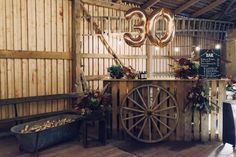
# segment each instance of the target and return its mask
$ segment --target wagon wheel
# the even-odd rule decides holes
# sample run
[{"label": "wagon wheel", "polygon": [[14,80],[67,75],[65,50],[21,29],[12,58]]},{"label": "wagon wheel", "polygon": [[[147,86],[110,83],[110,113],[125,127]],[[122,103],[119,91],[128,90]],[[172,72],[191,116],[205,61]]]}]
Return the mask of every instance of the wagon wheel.
[{"label": "wagon wheel", "polygon": [[133,138],[139,141],[147,143],[154,143],[159,142],[163,140],[169,136],[175,129],[178,122],[179,112],[177,103],[174,97],[170,92],[163,88],[159,86],[153,85],[142,85],[131,90],[125,97],[121,105],[120,112],[120,116],[122,125],[126,132]]}]

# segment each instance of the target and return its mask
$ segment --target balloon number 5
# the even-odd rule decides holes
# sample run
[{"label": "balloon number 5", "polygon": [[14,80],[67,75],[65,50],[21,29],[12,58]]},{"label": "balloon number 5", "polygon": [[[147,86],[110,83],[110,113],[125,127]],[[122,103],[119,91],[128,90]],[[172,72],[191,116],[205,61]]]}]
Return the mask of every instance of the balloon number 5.
[{"label": "balloon number 5", "polygon": [[[129,45],[133,47],[139,47],[143,45],[146,39],[146,37],[148,37],[152,44],[156,46],[163,47],[167,46],[170,41],[174,38],[175,32],[175,20],[174,15],[171,11],[164,9],[159,10],[157,11],[153,11],[150,16],[150,18],[147,18],[145,11],[139,8],[132,8],[126,12],[125,17],[129,21],[132,17],[137,16],[139,19],[139,23],[138,23],[133,26],[133,30],[138,31],[138,34],[125,33],[123,37],[124,37],[125,42]],[[160,27],[161,29],[160,23],[162,23],[162,31],[165,31],[161,35],[158,33],[159,29]]]}]

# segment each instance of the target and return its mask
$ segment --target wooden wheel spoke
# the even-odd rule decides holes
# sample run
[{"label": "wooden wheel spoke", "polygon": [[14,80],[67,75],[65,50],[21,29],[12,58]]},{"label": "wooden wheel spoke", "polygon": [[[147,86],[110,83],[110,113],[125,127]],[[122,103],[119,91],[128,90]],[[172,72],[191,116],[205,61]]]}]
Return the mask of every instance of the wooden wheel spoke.
[{"label": "wooden wheel spoke", "polygon": [[150,108],[150,104],[151,106],[150,101],[150,87],[148,85],[147,90],[147,106],[146,104],[147,108]]},{"label": "wooden wheel spoke", "polygon": [[144,116],[144,114],[139,114],[137,115],[125,118],[122,120],[128,120],[140,117]]},{"label": "wooden wheel spoke", "polygon": [[147,108],[147,106],[143,98],[138,89],[136,89],[137,92],[144,106]]},{"label": "wooden wheel spoke", "polygon": [[144,108],[133,99],[129,97],[126,97],[140,108],[143,110],[145,110],[145,108]]},{"label": "wooden wheel spoke", "polygon": [[129,128],[128,131],[132,130],[135,126],[136,126],[142,121],[146,118],[144,117],[142,118]]},{"label": "wooden wheel spoke", "polygon": [[152,119],[148,118],[148,122],[149,132],[149,139],[151,142],[152,139],[152,135],[151,124],[151,120]]},{"label": "wooden wheel spoke", "polygon": [[123,107],[123,109],[124,109],[136,112],[144,113],[144,111],[133,108],[127,107]]},{"label": "wooden wheel spoke", "polygon": [[158,87],[158,91],[156,95],[155,96],[152,106],[154,107],[155,104],[160,93],[160,89]]},{"label": "wooden wheel spoke", "polygon": [[163,111],[170,110],[176,108],[176,106],[172,106],[158,110],[153,111],[156,113]]},{"label": "wooden wheel spoke", "polygon": [[161,132],[153,118],[151,117],[152,122],[154,125],[154,126],[156,129],[161,138],[163,138],[163,136]]},{"label": "wooden wheel spoke", "polygon": [[141,135],[145,126],[147,122],[147,118],[145,118],[144,122],[139,132],[138,137],[139,139]]},{"label": "wooden wheel spoke", "polygon": [[160,114],[154,113],[155,117],[156,116],[167,118],[172,119],[174,120],[178,118],[170,116]]},{"label": "wooden wheel spoke", "polygon": [[[138,141],[146,143],[154,143],[159,142],[163,140],[169,136],[175,129],[177,125],[179,118],[179,108],[177,103],[175,99],[172,94],[167,90],[162,87],[155,85],[142,85],[137,87],[136,87],[129,92],[124,98],[120,108],[120,116],[122,125],[125,130],[130,136]],[[132,104],[129,106],[126,104],[128,103]],[[134,94],[134,97],[130,96]],[[171,124],[168,123],[170,120]]]},{"label": "wooden wheel spoke", "polygon": [[161,101],[158,105],[153,108],[153,110],[156,110],[160,105],[161,107],[161,103],[162,104],[170,98],[170,96],[167,97]]},{"label": "wooden wheel spoke", "polygon": [[155,119],[161,123],[163,125],[169,129],[171,130],[173,129],[166,124],[156,117],[154,115],[154,119]]}]

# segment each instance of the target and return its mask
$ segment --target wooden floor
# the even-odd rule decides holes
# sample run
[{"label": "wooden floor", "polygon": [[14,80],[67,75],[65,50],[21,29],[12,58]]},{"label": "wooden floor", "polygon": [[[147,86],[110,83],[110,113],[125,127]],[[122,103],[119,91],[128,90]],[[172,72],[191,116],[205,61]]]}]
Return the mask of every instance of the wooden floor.
[{"label": "wooden floor", "polygon": [[[108,141],[108,144],[105,146],[100,146],[97,144],[84,149],[80,142],[76,141],[72,141],[62,144],[61,144],[40,152],[39,155],[41,157],[232,157],[236,156],[236,150],[234,153],[232,146],[228,144],[224,145],[219,143],[209,144],[204,144],[188,142],[166,142],[155,144],[150,145],[138,143],[133,141]],[[18,143],[14,137],[10,137],[6,138],[0,139],[0,157],[30,157],[35,155],[19,152],[18,147]]]}]

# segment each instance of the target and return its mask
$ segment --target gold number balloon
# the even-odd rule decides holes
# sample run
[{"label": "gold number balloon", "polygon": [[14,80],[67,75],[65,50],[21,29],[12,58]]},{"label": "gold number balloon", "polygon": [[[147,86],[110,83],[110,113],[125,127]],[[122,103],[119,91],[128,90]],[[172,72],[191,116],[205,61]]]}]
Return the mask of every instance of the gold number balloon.
[{"label": "gold number balloon", "polygon": [[[163,47],[167,45],[174,37],[175,33],[175,22],[174,15],[171,11],[164,9],[159,10],[161,11],[153,11],[150,17],[147,22],[147,17],[145,12],[141,9],[137,8],[133,8],[129,10],[128,10],[125,16],[127,20],[130,20],[133,16],[137,15],[139,18],[139,23],[133,26],[134,30],[138,30],[139,34],[134,36],[129,33],[125,33],[124,35],[124,39],[127,44],[134,47],[139,47],[143,45],[145,41],[147,36],[151,42],[153,44],[156,46]],[[163,34],[158,33],[160,27],[160,23],[162,20],[162,30]]]},{"label": "gold number balloon", "polygon": [[129,45],[134,47],[138,47],[142,46],[146,39],[146,22],[147,20],[146,15],[144,11],[138,8],[132,8],[126,12],[125,17],[128,20],[130,20],[133,16],[137,15],[139,18],[139,23],[134,25],[133,28],[133,29],[138,31],[139,34],[137,35],[133,35],[129,33],[125,33],[123,37],[124,37],[125,42]]},{"label": "gold number balloon", "polygon": [[[148,37],[152,44],[153,44],[156,46],[164,47],[165,46],[174,38],[175,32],[175,24],[174,15],[169,11],[165,9],[161,9],[160,11],[154,11],[151,15],[150,19],[148,20],[147,25],[148,30],[147,31]],[[157,32],[161,30],[157,28],[160,28],[160,20],[162,23],[162,31],[165,33],[161,35]]]}]

